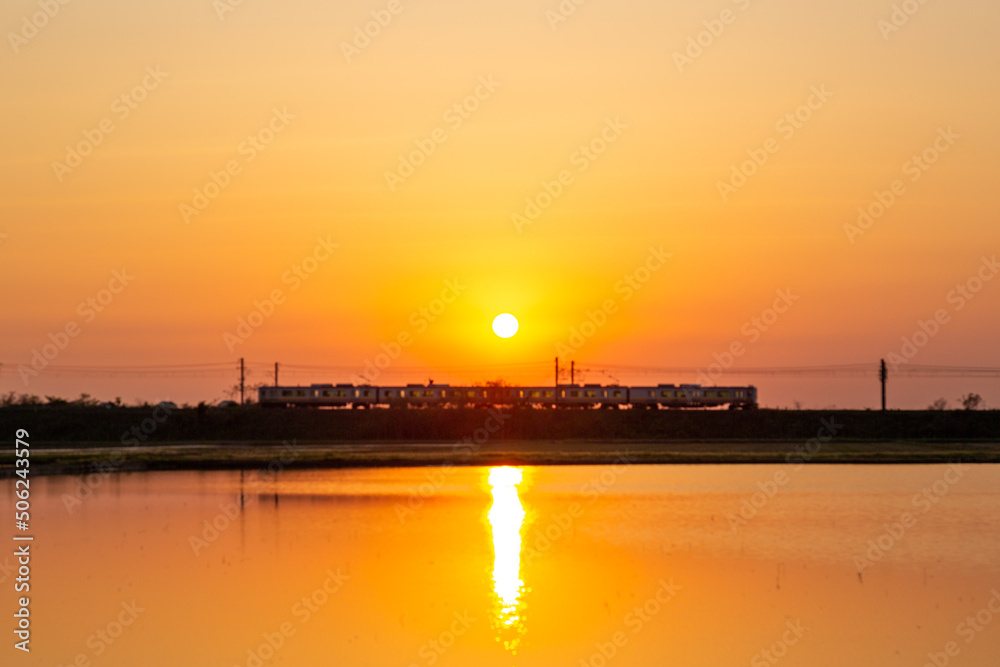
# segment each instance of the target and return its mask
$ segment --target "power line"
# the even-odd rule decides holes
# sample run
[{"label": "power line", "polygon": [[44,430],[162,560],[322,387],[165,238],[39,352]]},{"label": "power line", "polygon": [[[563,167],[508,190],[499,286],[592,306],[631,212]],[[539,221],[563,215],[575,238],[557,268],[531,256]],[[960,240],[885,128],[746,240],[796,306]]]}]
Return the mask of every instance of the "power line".
[{"label": "power line", "polygon": [[[403,366],[392,364],[379,370],[408,371],[422,372],[427,371],[471,370],[505,368],[521,368],[533,366],[541,367],[550,365],[548,360],[543,362],[517,362],[486,364],[460,365],[450,365]],[[290,369],[309,370],[357,371],[364,368],[364,364],[350,365],[326,365],[292,364],[283,363],[282,368]]]},{"label": "power line", "polygon": [[[598,373],[612,379],[622,374],[641,375],[693,375],[709,373],[716,376],[875,377],[879,376],[879,365],[874,363],[837,364],[814,366],[783,366],[733,367],[716,371],[717,365],[702,367],[678,366],[645,366],[618,364],[593,363],[585,365],[576,365],[576,371]],[[240,360],[227,362],[186,363],[145,365],[66,365],[51,364],[38,371],[46,374],[106,377],[126,376],[149,377],[193,377],[237,374],[240,367]],[[461,373],[544,370],[550,367],[551,361],[531,361],[483,364],[402,366],[391,364],[378,370],[384,373],[401,374],[421,374],[429,372],[457,372]],[[1000,367],[959,366],[915,364],[902,364],[890,370],[890,376],[898,378],[928,377],[932,378],[963,377],[1000,378]],[[285,374],[300,376],[305,374],[334,373],[356,374],[364,370],[364,365],[334,365],[281,363],[281,369]],[[273,374],[275,363],[246,361],[244,367],[247,374]],[[16,375],[18,371],[16,364],[0,363],[0,375]]]},{"label": "power line", "polygon": [[911,377],[1000,377],[1000,368],[990,367],[939,366],[925,365],[902,365],[892,372],[896,374]]},{"label": "power line", "polygon": [[870,364],[849,364],[818,366],[775,367],[750,367],[721,369],[721,371],[713,371],[715,364],[704,367],[649,367],[612,364],[593,364],[583,370],[616,372],[640,374],[681,375],[713,374],[718,376],[725,375],[758,375],[779,376],[783,375],[798,376],[864,376],[877,374],[877,365]]},{"label": "power line", "polygon": [[[48,375],[67,375],[87,377],[115,377],[120,376],[153,377],[189,376],[194,377],[228,374],[233,371],[234,364],[189,364],[146,366],[95,366],[49,365],[41,369],[31,369],[35,372],[42,372]],[[18,375],[18,367],[10,364],[0,364],[0,375]]]}]

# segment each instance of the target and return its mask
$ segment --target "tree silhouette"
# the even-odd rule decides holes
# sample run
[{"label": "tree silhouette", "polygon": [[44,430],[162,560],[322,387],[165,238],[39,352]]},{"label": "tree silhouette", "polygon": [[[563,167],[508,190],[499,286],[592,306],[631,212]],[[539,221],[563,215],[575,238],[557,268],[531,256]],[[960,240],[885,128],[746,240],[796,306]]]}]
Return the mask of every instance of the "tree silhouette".
[{"label": "tree silhouette", "polygon": [[983,403],[983,399],[978,393],[970,393],[959,398],[964,409],[969,410],[977,410]]}]

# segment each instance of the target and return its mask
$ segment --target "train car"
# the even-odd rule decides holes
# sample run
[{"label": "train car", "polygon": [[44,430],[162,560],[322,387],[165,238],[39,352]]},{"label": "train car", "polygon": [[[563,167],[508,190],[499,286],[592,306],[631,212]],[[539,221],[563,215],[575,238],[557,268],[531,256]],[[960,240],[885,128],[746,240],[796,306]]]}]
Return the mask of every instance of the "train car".
[{"label": "train car", "polygon": [[588,384],[582,385],[575,384],[571,385],[558,385],[556,404],[561,407],[592,408],[600,407],[606,399],[605,388],[598,384]]},{"label": "train car", "polygon": [[449,385],[433,385],[409,384],[404,386],[379,387],[378,392],[379,403],[388,405],[392,407],[427,407],[444,405],[448,400]]},{"label": "train car", "polygon": [[756,387],[704,387],[700,385],[685,385],[661,384],[656,386],[636,387],[630,388],[630,401],[633,406],[640,408],[699,408],[728,407],[732,409],[756,407]]},{"label": "train car", "polygon": [[705,399],[717,405],[725,405],[732,409],[752,409],[757,407],[756,396],[756,388],[752,386],[747,387],[708,387],[704,389],[705,393]]},{"label": "train car", "polygon": [[511,406],[523,404],[523,388],[514,386],[491,386],[485,388],[490,398],[490,402],[494,405],[502,405]]},{"label": "train car", "polygon": [[556,403],[556,389],[551,386],[541,386],[539,387],[518,387],[518,404],[527,407],[534,407],[539,408],[550,407],[554,407]]},{"label": "train car", "polygon": [[258,391],[258,401],[265,406],[293,406],[316,407],[345,407],[350,405],[357,399],[359,394],[365,387],[356,387],[351,384],[313,384],[308,386],[274,387],[261,387]]},{"label": "train car", "polygon": [[379,388],[371,385],[359,385],[354,388],[354,398],[351,407],[355,409],[364,408],[371,408],[378,404],[378,392]]},{"label": "train car", "polygon": [[451,388],[448,393],[449,398],[448,402],[451,407],[472,407],[492,405],[492,397],[487,387],[457,386]]},{"label": "train car", "polygon": [[556,404],[560,406],[576,407],[603,408],[611,409],[629,406],[629,388],[616,385],[583,384],[585,385],[560,385],[558,388]]},{"label": "train car", "polygon": [[662,407],[692,407],[700,398],[700,385],[684,385],[678,386],[671,384],[662,384],[655,386],[630,387],[630,401],[636,408],[655,409]]},{"label": "train car", "polygon": [[608,409],[624,408],[629,405],[629,392],[627,387],[621,387],[617,385],[609,385],[602,388],[602,400],[601,407]]}]

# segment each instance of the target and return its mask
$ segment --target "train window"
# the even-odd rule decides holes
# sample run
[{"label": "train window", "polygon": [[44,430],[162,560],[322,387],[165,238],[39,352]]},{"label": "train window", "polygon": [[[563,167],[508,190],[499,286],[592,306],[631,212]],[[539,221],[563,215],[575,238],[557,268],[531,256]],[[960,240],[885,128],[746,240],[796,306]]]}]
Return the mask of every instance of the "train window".
[{"label": "train window", "polygon": [[425,390],[422,394],[426,397],[433,397],[435,394],[433,390]]},{"label": "train window", "polygon": [[584,392],[584,396],[589,398],[593,398],[596,397],[596,392],[592,390],[588,390]]},{"label": "train window", "polygon": [[300,390],[296,392],[296,396],[300,397],[304,397],[306,395],[305,392],[306,391]]},{"label": "train window", "polygon": [[282,390],[281,395],[286,397],[293,396],[293,391],[289,390]]},{"label": "train window", "polygon": [[660,393],[660,397],[667,398],[671,397],[671,392],[665,391],[661,391]]},{"label": "train window", "polygon": [[578,393],[580,392],[575,390],[570,392],[570,396],[573,397],[579,397],[580,393]]},{"label": "train window", "polygon": [[553,395],[553,391],[546,391],[542,392],[542,394],[544,397],[549,397],[550,399]]}]

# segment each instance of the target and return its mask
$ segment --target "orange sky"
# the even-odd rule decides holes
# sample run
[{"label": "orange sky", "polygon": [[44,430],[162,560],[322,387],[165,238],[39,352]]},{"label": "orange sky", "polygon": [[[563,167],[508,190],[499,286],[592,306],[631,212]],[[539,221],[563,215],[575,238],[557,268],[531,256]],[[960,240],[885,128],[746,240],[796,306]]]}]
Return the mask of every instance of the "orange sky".
[{"label": "orange sky", "polygon": [[[134,365],[248,360],[362,368],[402,332],[413,336],[385,379],[424,381],[404,367],[450,367],[435,380],[470,381],[500,374],[468,367],[539,361],[531,371],[505,372],[513,382],[549,382],[556,349],[608,299],[616,311],[563,362],[705,367],[737,341],[746,345],[737,366],[776,366],[871,362],[895,352],[939,309],[949,317],[911,363],[999,366],[1000,280],[988,282],[960,308],[950,291],[971,279],[1000,247],[995,186],[1000,139],[996,124],[1000,46],[994,36],[1000,6],[971,0],[924,5],[892,31],[893,3],[850,0],[821,7],[786,0],[676,3],[590,1],[559,22],[559,2],[270,2],[247,0],[233,7],[208,0],[68,3],[48,18],[34,1],[10,0],[1,7],[4,151],[0,153],[1,391],[194,400],[217,398],[231,378],[131,380],[59,376],[48,369],[24,383],[15,370],[69,325],[80,329],[50,365]],[[878,398],[872,382],[769,381],[757,380],[764,405],[872,406]],[[978,389],[993,407],[1000,405],[999,383],[894,384],[896,406],[921,407],[938,396]],[[277,289],[283,299],[244,342],[225,338]],[[746,324],[772,306],[780,289],[799,298],[752,341]],[[98,312],[85,305],[122,270],[135,277]],[[519,317],[521,332],[504,342],[489,332],[492,317],[506,310]],[[848,227],[897,181],[893,203],[865,229]],[[449,280],[465,288],[432,322],[417,313],[442,294]],[[651,260],[650,248],[670,256],[631,293],[621,281]],[[299,381],[349,381],[348,372]],[[623,376],[622,382],[649,382],[654,376]],[[926,170],[912,161],[927,150]]]}]

